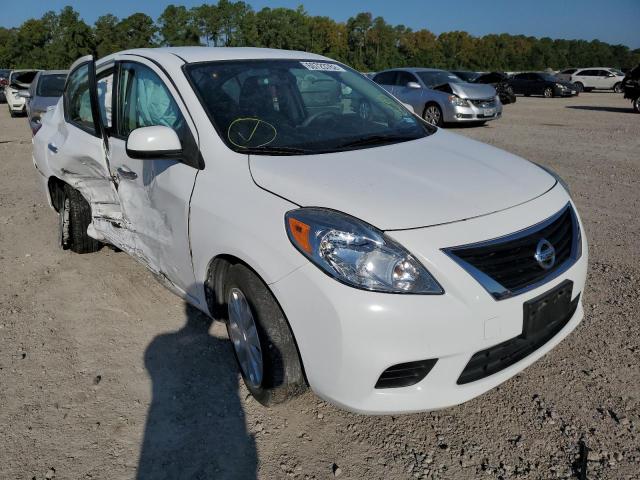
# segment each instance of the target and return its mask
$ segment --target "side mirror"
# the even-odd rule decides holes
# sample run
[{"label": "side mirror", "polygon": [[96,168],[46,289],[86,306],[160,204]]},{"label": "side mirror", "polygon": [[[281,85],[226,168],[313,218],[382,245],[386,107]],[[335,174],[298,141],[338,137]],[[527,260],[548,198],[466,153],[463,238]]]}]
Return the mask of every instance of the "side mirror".
[{"label": "side mirror", "polygon": [[27,91],[19,91],[17,95],[17,96],[22,98],[29,99],[31,98],[31,94]]},{"label": "side mirror", "polygon": [[407,88],[418,89],[422,88],[421,87],[421,85],[419,83],[411,81],[412,82],[408,82],[406,85]]},{"label": "side mirror", "polygon": [[126,150],[127,154],[130,158],[141,159],[176,158],[182,154],[182,145],[175,131],[169,127],[165,126],[150,126],[135,129],[129,135],[126,142]]}]

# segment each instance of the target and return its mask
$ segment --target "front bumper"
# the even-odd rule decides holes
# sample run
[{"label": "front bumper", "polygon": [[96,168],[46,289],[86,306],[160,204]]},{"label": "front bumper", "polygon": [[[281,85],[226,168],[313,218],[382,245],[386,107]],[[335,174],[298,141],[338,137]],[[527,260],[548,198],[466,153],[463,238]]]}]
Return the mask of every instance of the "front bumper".
[{"label": "front bumper", "polygon": [[502,106],[501,102],[496,102],[495,106],[488,108],[479,107],[471,103],[468,107],[456,106],[452,104],[447,104],[443,110],[443,116],[444,122],[451,123],[477,122],[482,121],[482,122],[494,120],[500,118],[502,114]]},{"label": "front bumper", "polygon": [[[587,245],[582,234],[582,257],[560,276],[537,288],[508,299],[496,301],[465,271],[440,250],[445,247],[498,237],[530,226],[560,210],[569,200],[566,192],[557,186],[548,193],[523,205],[490,215],[448,225],[389,233],[422,261],[444,288],[445,295],[401,295],[374,293],[348,287],[330,278],[313,265],[308,264],[270,286],[286,313],[297,341],[309,384],[319,396],[348,410],[366,413],[386,414],[441,409],[467,401],[498,385],[527,367],[551,349],[572,331],[583,318],[581,303],[567,324],[545,344],[525,358],[499,372],[482,379],[462,385],[456,384],[460,375],[474,353],[520,335],[523,327],[523,303],[553,288],[568,279],[573,281],[572,299],[583,291],[587,268]],[[436,358],[437,362],[428,375],[417,384],[407,387],[380,389],[373,388],[382,372],[393,365]]]}]

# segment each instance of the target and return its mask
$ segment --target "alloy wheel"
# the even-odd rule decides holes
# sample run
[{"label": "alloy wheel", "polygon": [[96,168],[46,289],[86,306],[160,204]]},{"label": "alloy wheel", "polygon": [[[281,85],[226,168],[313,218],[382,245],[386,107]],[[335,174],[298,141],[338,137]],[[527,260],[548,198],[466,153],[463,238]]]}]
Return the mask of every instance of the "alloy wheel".
[{"label": "alloy wheel", "polygon": [[440,125],[441,115],[440,111],[438,107],[434,105],[430,105],[425,109],[424,116],[424,120],[433,125],[436,126]]},{"label": "alloy wheel", "polygon": [[245,296],[239,288],[232,288],[229,292],[227,302],[228,306],[229,320],[228,331],[239,363],[246,381],[252,386],[257,388],[261,385],[263,374],[263,360],[261,347],[256,324],[254,320],[253,314]]},{"label": "alloy wheel", "polygon": [[551,98],[553,95],[553,90],[551,88],[547,87],[544,91],[544,96],[547,98]]}]

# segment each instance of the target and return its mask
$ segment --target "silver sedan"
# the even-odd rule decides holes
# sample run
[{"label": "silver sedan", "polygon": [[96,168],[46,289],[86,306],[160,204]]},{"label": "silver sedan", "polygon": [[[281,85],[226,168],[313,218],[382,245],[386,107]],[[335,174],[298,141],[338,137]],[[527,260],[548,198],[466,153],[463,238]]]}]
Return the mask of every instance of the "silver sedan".
[{"label": "silver sedan", "polygon": [[490,85],[466,83],[452,73],[441,70],[422,68],[390,69],[379,73],[372,79],[406,104],[411,105],[416,114],[420,115],[429,123],[440,126],[446,123],[471,123],[482,124],[487,121],[494,120],[500,117],[502,113],[502,105],[494,87]]}]

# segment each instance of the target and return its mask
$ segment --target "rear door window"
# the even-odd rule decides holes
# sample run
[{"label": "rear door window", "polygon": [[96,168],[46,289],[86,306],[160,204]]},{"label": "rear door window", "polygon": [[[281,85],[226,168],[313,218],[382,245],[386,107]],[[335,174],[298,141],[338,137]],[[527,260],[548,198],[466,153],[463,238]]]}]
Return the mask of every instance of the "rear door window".
[{"label": "rear door window", "polygon": [[65,117],[68,122],[94,135],[96,135],[91,106],[91,96],[89,86],[89,64],[85,63],[73,71],[69,77],[64,95],[64,103]]}]

